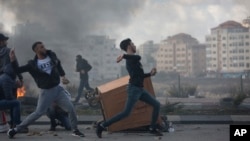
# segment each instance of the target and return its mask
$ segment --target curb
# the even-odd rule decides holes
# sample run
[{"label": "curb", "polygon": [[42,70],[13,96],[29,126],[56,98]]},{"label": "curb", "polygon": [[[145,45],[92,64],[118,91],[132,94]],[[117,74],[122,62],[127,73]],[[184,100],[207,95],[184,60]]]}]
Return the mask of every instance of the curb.
[{"label": "curb", "polygon": [[[167,117],[169,121],[173,122],[175,124],[249,124],[250,126],[250,115],[168,115]],[[100,115],[95,115],[97,116],[78,116],[78,124],[92,124],[97,121],[102,119],[104,118]],[[49,124],[49,119],[45,116],[40,117],[37,121],[32,124],[34,125],[44,125]],[[23,120],[26,117],[22,117]]]}]

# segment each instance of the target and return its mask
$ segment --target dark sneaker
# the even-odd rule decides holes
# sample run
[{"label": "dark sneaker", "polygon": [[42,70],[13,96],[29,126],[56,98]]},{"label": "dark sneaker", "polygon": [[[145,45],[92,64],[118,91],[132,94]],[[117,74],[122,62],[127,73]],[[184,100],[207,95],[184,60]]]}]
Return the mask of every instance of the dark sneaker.
[{"label": "dark sneaker", "polygon": [[99,138],[102,138],[102,132],[106,129],[100,125],[102,124],[100,123],[98,123],[96,129],[96,133]]},{"label": "dark sneaker", "polygon": [[9,129],[7,133],[7,134],[9,138],[12,138],[16,135],[14,134],[18,134],[16,133],[18,132],[13,129]]},{"label": "dark sneaker", "polygon": [[75,136],[84,137],[86,136],[82,133],[81,133],[78,129],[74,131],[72,135]]},{"label": "dark sneaker", "polygon": [[156,136],[163,136],[163,134],[161,133],[162,132],[156,129],[149,129],[149,133],[150,133]]}]

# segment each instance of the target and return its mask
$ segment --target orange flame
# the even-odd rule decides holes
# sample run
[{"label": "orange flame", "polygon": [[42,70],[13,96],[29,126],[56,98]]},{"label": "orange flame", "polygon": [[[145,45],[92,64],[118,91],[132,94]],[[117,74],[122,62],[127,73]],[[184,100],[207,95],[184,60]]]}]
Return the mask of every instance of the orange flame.
[{"label": "orange flame", "polygon": [[26,91],[24,86],[22,86],[22,87],[17,89],[17,98],[25,96]]}]

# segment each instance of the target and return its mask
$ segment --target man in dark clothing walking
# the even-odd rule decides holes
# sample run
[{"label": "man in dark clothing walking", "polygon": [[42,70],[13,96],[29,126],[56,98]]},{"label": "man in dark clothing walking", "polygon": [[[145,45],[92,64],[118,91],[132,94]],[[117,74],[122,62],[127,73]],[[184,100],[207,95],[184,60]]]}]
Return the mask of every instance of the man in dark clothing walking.
[{"label": "man in dark clothing walking", "polygon": [[124,110],[120,113],[102,123],[99,123],[96,129],[96,133],[99,138],[103,137],[102,136],[102,133],[105,129],[107,127],[114,123],[119,121],[125,118],[130,115],[132,109],[138,100],[144,101],[146,103],[150,104],[153,108],[152,118],[150,127],[149,129],[150,133],[151,133],[157,136],[162,136],[163,134],[156,128],[157,126],[157,120],[159,116],[160,104],[156,99],[145,90],[143,88],[143,82],[145,77],[155,76],[156,72],[156,68],[153,68],[150,73],[144,73],[144,71],[140,62],[141,58],[139,55],[135,55],[136,51],[136,47],[133,42],[129,39],[124,39],[120,44],[120,48],[128,54],[123,54],[118,57],[117,59],[117,63],[119,63],[122,59],[126,59],[126,67],[130,77],[128,86],[127,91],[128,96]]},{"label": "man in dark clothing walking", "polygon": [[26,65],[17,68],[14,64],[16,60],[14,50],[10,51],[10,58],[12,62],[12,66],[13,66],[15,71],[21,73],[25,72],[29,72],[34,79],[37,85],[42,91],[38,99],[36,110],[28,116],[15,128],[10,129],[7,133],[9,138],[13,138],[20,130],[28,126],[47,112],[47,110],[51,105],[54,102],[60,107],[68,113],[70,118],[74,136],[84,137],[84,134],[79,131],[77,125],[77,119],[75,110],[73,105],[70,100],[67,96],[67,91],[63,87],[59,85],[60,83],[60,77],[63,84],[69,83],[68,79],[65,77],[65,73],[61,65],[61,63],[54,52],[45,48],[42,42],[35,42],[32,46],[33,50],[36,54],[34,59],[29,61]]},{"label": "man in dark clothing walking", "polygon": [[83,58],[82,57],[81,55],[77,55],[76,58],[76,71],[79,72],[80,76],[80,82],[78,90],[78,94],[76,98],[75,99],[74,103],[77,103],[79,100],[83,92],[84,87],[87,91],[90,91],[88,92],[95,90],[89,86],[89,80],[88,73],[92,68],[92,67],[88,62],[88,61]]}]

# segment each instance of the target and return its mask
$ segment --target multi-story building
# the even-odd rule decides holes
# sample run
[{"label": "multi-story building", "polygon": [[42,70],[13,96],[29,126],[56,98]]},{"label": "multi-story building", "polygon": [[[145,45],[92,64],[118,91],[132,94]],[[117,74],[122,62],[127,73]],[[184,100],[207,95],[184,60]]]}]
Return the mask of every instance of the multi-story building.
[{"label": "multi-story building", "polygon": [[199,42],[194,38],[190,35],[182,33],[176,35],[169,37],[161,42],[158,50],[156,54],[156,58],[158,71],[171,72],[177,72],[184,76],[198,76],[205,72],[205,68],[205,63],[206,65],[205,58],[206,49],[205,51],[205,45],[199,44]]},{"label": "multi-story building", "polygon": [[139,47],[138,51],[140,56],[142,57],[142,61],[143,65],[145,71],[149,71],[154,67],[156,67],[156,62],[154,58],[154,53],[158,50],[159,46],[159,44],[155,44],[151,39],[150,41],[148,41],[139,46]]},{"label": "multi-story building", "polygon": [[237,22],[233,21],[227,21],[223,23],[222,23],[216,27],[211,29],[211,34],[206,36],[206,56],[207,66],[206,68],[209,76],[230,76],[242,74],[245,70],[250,70],[250,34],[249,27],[245,27],[241,24]]},{"label": "multi-story building", "polygon": [[116,49],[115,40],[110,38],[106,36],[86,36],[83,40],[81,44],[82,44],[82,46],[79,51],[79,54],[82,54],[83,58],[87,59],[89,62],[93,67],[93,68],[90,72],[90,78],[93,79],[115,79],[121,76],[121,67],[122,63],[116,63],[116,58],[121,54],[121,50],[117,48]]}]

